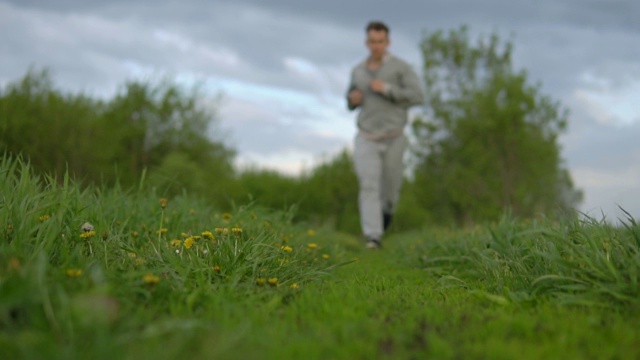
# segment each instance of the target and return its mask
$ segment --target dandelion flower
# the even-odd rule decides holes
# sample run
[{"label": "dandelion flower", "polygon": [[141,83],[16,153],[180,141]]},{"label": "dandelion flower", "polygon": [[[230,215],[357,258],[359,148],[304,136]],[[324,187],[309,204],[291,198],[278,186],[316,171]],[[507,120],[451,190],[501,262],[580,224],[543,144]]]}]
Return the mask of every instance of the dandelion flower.
[{"label": "dandelion flower", "polygon": [[217,234],[228,234],[229,230],[228,228],[215,228],[216,235]]},{"label": "dandelion flower", "polygon": [[238,235],[242,234],[243,230],[244,229],[240,228],[236,227],[237,228],[232,228],[231,231],[233,234]]},{"label": "dandelion flower", "polygon": [[136,238],[139,236],[139,232],[137,231],[133,231],[132,234],[133,237]]},{"label": "dandelion flower", "polygon": [[80,233],[80,238],[84,239],[88,239],[92,237],[96,236],[96,232],[92,230],[90,231],[85,232],[81,234]]},{"label": "dandelion flower", "polygon": [[331,257],[327,254],[323,254],[322,257],[322,258],[326,260],[330,258]]},{"label": "dandelion flower", "polygon": [[266,280],[263,278],[257,278],[256,281],[256,285],[261,286],[262,286],[265,284]]},{"label": "dandelion flower", "polygon": [[74,268],[70,268],[66,270],[66,275],[69,277],[79,277],[82,275],[83,271],[82,269]]},{"label": "dandelion flower", "polygon": [[46,220],[50,219],[50,215],[49,215],[46,214],[41,216],[40,215],[39,220],[41,223],[46,221]]},{"label": "dandelion flower", "polygon": [[230,213],[223,213],[222,216],[223,219],[225,220],[229,220],[234,216]]},{"label": "dandelion flower", "polygon": [[210,240],[214,240],[215,238],[212,232],[208,231],[203,231],[201,235],[206,239]]},{"label": "dandelion flower", "polygon": [[291,252],[293,251],[292,247],[288,246],[282,246],[281,249],[285,252]]},{"label": "dandelion flower", "polygon": [[316,235],[316,231],[312,229],[310,229],[307,231],[307,235],[311,237]]},{"label": "dandelion flower", "polygon": [[299,287],[300,286],[296,283],[292,283],[294,284],[291,284],[290,288],[293,289],[298,289]]},{"label": "dandelion flower", "polygon": [[171,247],[178,247],[182,245],[182,241],[178,239],[174,239],[173,241],[172,239],[170,243]]},{"label": "dandelion flower", "polygon": [[143,277],[144,284],[145,283],[149,285],[153,285],[157,284],[160,280],[161,279],[157,276],[150,273],[145,274]]},{"label": "dandelion flower", "polygon": [[161,208],[163,209],[167,206],[168,202],[168,199],[166,198],[161,198],[159,201]]},{"label": "dandelion flower", "polygon": [[222,272],[221,271],[221,267],[218,265],[216,265],[212,267],[212,270],[218,273]]},{"label": "dandelion flower", "polygon": [[184,242],[184,246],[186,249],[190,249],[194,244],[194,242],[195,242],[193,237],[188,237]]},{"label": "dandelion flower", "polygon": [[166,228],[162,228],[158,230],[157,229],[156,234],[164,234],[168,232],[168,229]]},{"label": "dandelion flower", "polygon": [[269,285],[274,286],[276,286],[278,282],[278,279],[274,277],[273,278],[269,278],[268,281]]},{"label": "dandelion flower", "polygon": [[314,249],[318,248],[318,245],[315,243],[310,243],[306,246],[310,249]]}]

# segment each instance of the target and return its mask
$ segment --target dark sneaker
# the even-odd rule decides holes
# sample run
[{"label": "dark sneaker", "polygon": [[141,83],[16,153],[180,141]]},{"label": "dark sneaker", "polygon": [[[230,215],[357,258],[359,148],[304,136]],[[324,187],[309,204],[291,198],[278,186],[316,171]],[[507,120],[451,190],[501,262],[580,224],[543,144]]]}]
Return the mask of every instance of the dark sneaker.
[{"label": "dark sneaker", "polygon": [[377,249],[381,248],[381,244],[379,240],[375,239],[370,239],[367,241],[366,248],[371,249]]},{"label": "dark sneaker", "polygon": [[390,225],[392,221],[393,217],[393,214],[389,213],[383,213],[383,229],[386,231]]}]

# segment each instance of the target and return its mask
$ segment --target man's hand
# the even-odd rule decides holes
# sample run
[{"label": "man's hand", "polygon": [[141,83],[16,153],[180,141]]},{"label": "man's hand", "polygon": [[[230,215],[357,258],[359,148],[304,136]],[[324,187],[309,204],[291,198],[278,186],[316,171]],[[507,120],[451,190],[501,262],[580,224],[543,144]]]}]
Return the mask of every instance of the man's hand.
[{"label": "man's hand", "polygon": [[381,80],[377,79],[375,79],[370,82],[370,87],[373,91],[377,93],[381,93],[383,92],[385,87],[385,83]]},{"label": "man's hand", "polygon": [[363,95],[362,91],[358,90],[359,89],[355,89],[350,92],[349,91],[348,99],[350,104],[354,106],[357,106],[361,104]]}]

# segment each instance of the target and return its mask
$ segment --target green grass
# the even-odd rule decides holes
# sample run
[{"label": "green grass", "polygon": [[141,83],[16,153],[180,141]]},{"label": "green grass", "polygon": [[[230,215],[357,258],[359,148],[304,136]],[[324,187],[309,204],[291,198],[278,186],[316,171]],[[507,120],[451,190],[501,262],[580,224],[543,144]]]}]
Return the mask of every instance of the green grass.
[{"label": "green grass", "polygon": [[[170,199],[163,209],[158,194],[141,189],[129,192],[118,189],[80,189],[67,179],[37,179],[23,162],[6,158],[0,164],[0,359],[380,359],[552,359],[556,358],[631,359],[640,357],[638,298],[639,228],[630,216],[620,229],[592,220],[564,224],[548,221],[524,222],[508,219],[471,230],[429,229],[417,233],[391,234],[381,251],[367,251],[356,237],[292,222],[292,212],[264,210],[257,205],[240,206],[227,215],[219,213],[200,200],[185,195]],[[94,225],[95,233],[86,233],[80,228],[86,221]]]}]

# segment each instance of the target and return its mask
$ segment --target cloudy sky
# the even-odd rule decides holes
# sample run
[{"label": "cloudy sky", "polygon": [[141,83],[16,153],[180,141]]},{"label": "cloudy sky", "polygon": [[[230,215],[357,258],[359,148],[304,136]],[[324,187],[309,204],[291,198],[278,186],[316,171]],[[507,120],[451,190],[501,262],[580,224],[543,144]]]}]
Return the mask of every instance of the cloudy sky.
[{"label": "cloudy sky", "polygon": [[420,72],[419,43],[424,31],[455,28],[467,23],[474,35],[498,32],[504,39],[511,38],[515,46],[514,66],[528,70],[532,82],[541,82],[543,92],[560,101],[570,112],[569,131],[561,138],[562,154],[577,186],[586,192],[581,210],[598,218],[602,210],[611,220],[621,216],[618,204],[640,218],[640,21],[640,2],[633,0],[415,0],[384,1],[370,0],[313,1],[283,0],[0,0],[0,87],[23,76],[30,66],[50,68],[56,84],[67,91],[81,91],[96,96],[112,96],[126,80],[166,74],[187,85],[199,80],[212,97],[221,91],[220,126],[230,144],[239,151],[239,165],[254,164],[292,173],[309,168],[353,143],[355,114],[347,112],[343,97],[351,67],[366,55],[363,26],[371,19],[382,19],[391,26],[392,52],[406,59]]}]

